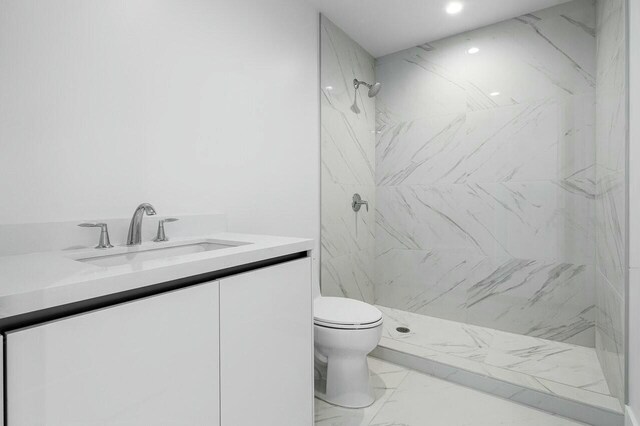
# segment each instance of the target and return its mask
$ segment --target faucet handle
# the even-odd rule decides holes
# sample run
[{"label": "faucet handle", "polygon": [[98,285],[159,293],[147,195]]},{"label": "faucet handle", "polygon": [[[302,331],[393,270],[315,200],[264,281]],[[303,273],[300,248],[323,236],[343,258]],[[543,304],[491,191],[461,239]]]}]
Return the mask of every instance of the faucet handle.
[{"label": "faucet handle", "polygon": [[367,212],[369,211],[369,203],[361,198],[360,194],[356,193],[355,193],[352,198],[352,208],[354,212],[358,212],[363,204],[366,208]]},{"label": "faucet handle", "polygon": [[82,223],[77,226],[82,227],[97,227],[101,229],[100,239],[98,245],[94,248],[101,249],[105,249],[114,247],[110,242],[107,224],[105,223]]},{"label": "faucet handle", "polygon": [[175,222],[179,220],[178,218],[167,218],[159,221],[158,224],[157,237],[153,240],[156,242],[160,242],[169,241],[168,237],[167,237],[165,232],[164,225],[166,223]]}]

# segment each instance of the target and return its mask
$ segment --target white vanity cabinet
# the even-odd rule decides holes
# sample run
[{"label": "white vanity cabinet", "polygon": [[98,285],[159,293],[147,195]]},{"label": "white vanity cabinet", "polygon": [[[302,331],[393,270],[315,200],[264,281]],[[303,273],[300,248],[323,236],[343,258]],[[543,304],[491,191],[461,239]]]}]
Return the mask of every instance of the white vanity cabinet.
[{"label": "white vanity cabinet", "polygon": [[16,426],[44,425],[51,426],[92,425],[219,425],[219,329],[219,288],[217,282],[210,282],[35,326],[6,334],[7,425]]},{"label": "white vanity cabinet", "polygon": [[171,291],[16,330],[5,331],[6,426],[71,426],[75,425],[180,426],[311,426],[313,422],[313,346],[311,276],[311,260],[306,257],[248,271]]},{"label": "white vanity cabinet", "polygon": [[221,318],[220,342],[221,388],[221,418],[223,426],[311,426],[313,422],[313,343],[311,269],[310,259],[306,258],[245,273],[220,280]]}]

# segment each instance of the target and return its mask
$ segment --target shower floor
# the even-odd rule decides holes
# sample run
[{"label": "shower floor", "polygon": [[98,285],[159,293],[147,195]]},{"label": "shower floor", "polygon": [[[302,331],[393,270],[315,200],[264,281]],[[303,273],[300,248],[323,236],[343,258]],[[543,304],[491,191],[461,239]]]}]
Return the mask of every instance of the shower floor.
[{"label": "shower floor", "polygon": [[[544,393],[549,394],[618,413],[623,412],[618,399],[611,396],[594,348],[590,348],[491,329],[407,312],[380,306],[376,306],[384,313],[383,334],[378,348],[400,352],[455,368]],[[399,326],[411,329],[407,334],[396,330]]]}]

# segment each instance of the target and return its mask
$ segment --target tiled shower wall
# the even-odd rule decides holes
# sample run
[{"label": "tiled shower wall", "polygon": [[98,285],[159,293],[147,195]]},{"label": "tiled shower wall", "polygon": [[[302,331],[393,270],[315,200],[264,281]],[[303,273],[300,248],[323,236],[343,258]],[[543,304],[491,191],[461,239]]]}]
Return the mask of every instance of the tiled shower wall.
[{"label": "tiled shower wall", "polygon": [[[362,86],[356,95],[352,79],[357,78],[371,83],[374,79],[374,58],[326,18],[321,17],[321,155],[321,286],[323,296],[344,296],[373,303],[374,234],[375,230],[375,106],[374,99],[368,98],[366,88]],[[352,195],[358,192],[369,204],[369,212],[363,206],[357,214],[351,209]],[[353,108],[354,100],[358,109]]]},{"label": "tiled shower wall", "polygon": [[[625,179],[625,25],[623,0],[579,0],[374,60],[367,52],[323,16],[321,21],[322,147],[322,289],[324,296],[345,296],[418,313],[588,346],[595,345],[612,393],[622,398],[624,385]],[[365,88],[355,95],[352,84],[354,78],[384,83],[376,102],[367,97]],[[356,191],[369,201],[371,210],[354,214],[349,204]],[[480,49],[476,54],[467,53],[472,46]],[[360,113],[352,111],[354,98]]]},{"label": "tiled shower wall", "polygon": [[[578,0],[377,59],[376,77],[384,85],[376,101],[378,135],[376,145],[377,221],[375,236],[375,298],[380,305],[523,334],[588,346],[595,345],[594,225],[595,207],[595,98],[596,72],[595,3],[591,0]],[[480,50],[474,54],[467,53],[473,46]]]},{"label": "tiled shower wall", "polygon": [[596,128],[596,304],[596,350],[612,393],[622,399],[624,392],[625,288],[626,250],[624,236],[626,232],[625,214],[626,210],[625,176],[626,146],[626,29],[624,0],[597,0],[597,41]]}]

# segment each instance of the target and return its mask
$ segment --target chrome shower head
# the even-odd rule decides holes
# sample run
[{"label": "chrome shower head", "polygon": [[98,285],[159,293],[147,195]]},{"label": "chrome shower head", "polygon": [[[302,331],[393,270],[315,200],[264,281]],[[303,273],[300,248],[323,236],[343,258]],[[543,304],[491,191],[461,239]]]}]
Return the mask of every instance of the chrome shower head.
[{"label": "chrome shower head", "polygon": [[369,86],[368,96],[371,98],[375,97],[377,95],[381,88],[381,83],[377,82],[370,87]]},{"label": "chrome shower head", "polygon": [[354,79],[353,83],[356,90],[358,89],[360,85],[364,85],[365,86],[369,89],[368,92],[368,96],[371,98],[375,97],[379,92],[381,88],[381,83],[377,82],[376,81],[373,85],[365,82]]}]

